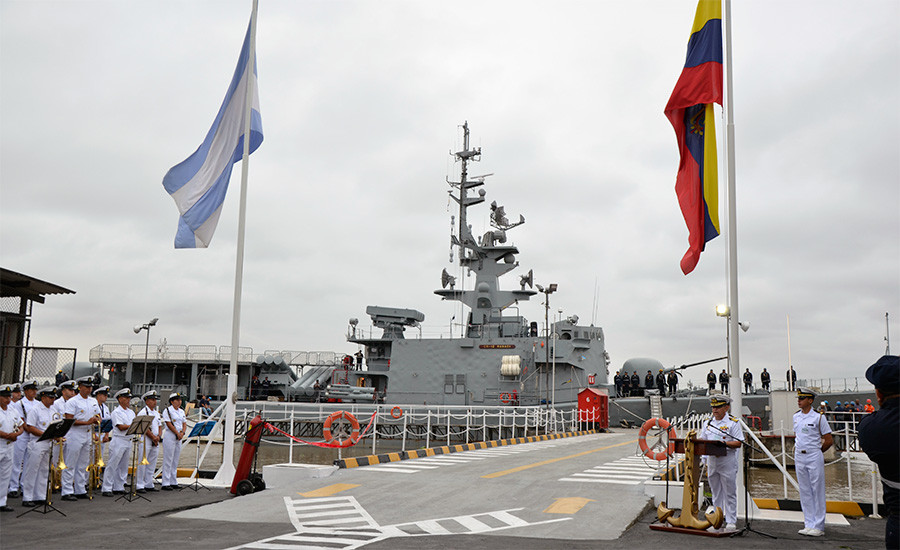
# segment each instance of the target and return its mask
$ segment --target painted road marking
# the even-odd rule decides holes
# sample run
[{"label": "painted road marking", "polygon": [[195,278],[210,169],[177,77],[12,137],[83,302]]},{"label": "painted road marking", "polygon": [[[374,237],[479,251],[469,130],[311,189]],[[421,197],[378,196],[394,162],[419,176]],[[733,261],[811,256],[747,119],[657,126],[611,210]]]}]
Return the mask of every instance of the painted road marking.
[{"label": "painted road marking", "polygon": [[502,457],[560,445],[570,444],[573,439],[536,442],[511,446],[463,451],[447,455],[436,455],[393,462],[388,462],[358,467],[362,470],[389,473],[413,474],[423,470],[433,469],[443,466],[450,466],[458,464],[466,464],[487,458]]},{"label": "painted road marking", "polygon": [[285,504],[291,522],[297,530],[301,531],[308,527],[330,527],[339,525],[343,528],[351,527],[362,528],[377,528],[378,524],[362,507],[354,497],[341,497],[319,498],[304,500],[296,500],[289,497],[284,497]]},{"label": "painted road marking", "polygon": [[617,447],[629,444],[634,444],[637,440],[632,440],[620,443],[570,455],[522,466],[485,475],[480,477],[487,479],[492,479],[538,467],[557,462],[573,458],[584,456],[592,453]]},{"label": "painted road marking", "polygon": [[302,496],[310,498],[331,496],[340,492],[354,488],[359,486],[359,484],[354,484],[338,483],[304,493],[297,493]]},{"label": "painted road marking", "polygon": [[578,497],[567,497],[565,498],[557,498],[554,503],[544,510],[543,513],[562,514],[574,514],[581,510],[588,502],[593,502],[595,499],[590,499]]},{"label": "painted road marking", "polygon": [[[658,469],[651,466],[652,462],[648,462],[639,454],[638,456],[627,457],[564,477],[560,481],[584,483],[600,483],[630,485],[637,485],[651,478],[658,473]],[[672,459],[673,463],[678,461],[681,455],[677,455]]]}]

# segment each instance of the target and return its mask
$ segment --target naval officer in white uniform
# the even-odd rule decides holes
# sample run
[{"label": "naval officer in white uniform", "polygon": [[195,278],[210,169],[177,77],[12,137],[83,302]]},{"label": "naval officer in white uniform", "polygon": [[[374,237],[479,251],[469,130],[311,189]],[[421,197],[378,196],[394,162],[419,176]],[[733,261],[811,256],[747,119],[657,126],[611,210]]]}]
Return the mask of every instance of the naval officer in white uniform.
[{"label": "naval officer in white uniform", "polygon": [[824,453],[834,444],[830,426],[824,416],[811,409],[815,399],[815,392],[806,388],[798,388],[797,393],[799,411],[793,415],[793,425],[795,436],[794,458],[797,481],[800,489],[800,498],[805,527],[798,532],[803,535],[817,537],[824,535],[826,508],[824,469]]},{"label": "naval officer in white uniform", "polygon": [[129,451],[131,447],[131,437],[125,434],[135,419],[135,413],[130,407],[131,394],[129,388],[124,388],[115,393],[119,406],[111,413],[111,419],[113,426],[109,451],[109,459],[106,464],[102,487],[102,496],[111,497],[115,494],[125,494],[124,485],[128,470]]},{"label": "naval officer in white uniform", "polygon": [[11,396],[16,385],[12,384],[0,385],[0,490],[0,508],[0,512],[12,512],[13,508],[7,506],[7,489],[12,473],[16,439],[24,432],[21,417],[11,406]]},{"label": "naval officer in white uniform", "polygon": [[91,442],[94,426],[99,424],[101,416],[98,403],[95,398],[91,396],[93,379],[90,375],[77,379],[78,393],[65,402],[65,418],[74,419],[74,423],[66,435],[66,440],[64,459],[68,467],[62,473],[62,500],[73,501],[82,498],[88,498],[86,486],[88,482],[87,469],[92,460],[91,452]]},{"label": "naval officer in white uniform", "polygon": [[709,398],[714,416],[706,424],[699,438],[724,442],[727,448],[726,454],[722,456],[703,456],[707,465],[708,481],[711,489],[714,506],[720,507],[724,513],[726,526],[724,530],[735,530],[737,518],[737,491],[736,484],[738,472],[738,452],[744,440],[742,429],[739,420],[729,414],[731,401],[730,397],[726,395],[716,395]]},{"label": "naval officer in white uniform", "polygon": [[169,398],[170,406],[166,408],[162,415],[163,427],[163,451],[164,457],[162,473],[161,489],[168,491],[179,488],[177,481],[177,469],[182,445],[181,440],[185,437],[186,419],[184,411],[180,408],[182,403],[182,396],[174,392]]}]

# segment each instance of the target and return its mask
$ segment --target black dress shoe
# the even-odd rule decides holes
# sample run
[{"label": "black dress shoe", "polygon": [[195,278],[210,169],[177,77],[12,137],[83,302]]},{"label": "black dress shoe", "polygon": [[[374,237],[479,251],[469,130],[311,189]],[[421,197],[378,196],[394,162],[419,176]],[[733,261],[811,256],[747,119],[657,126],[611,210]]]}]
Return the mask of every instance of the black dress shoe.
[{"label": "black dress shoe", "polygon": [[16,490],[12,491],[10,491],[7,496],[9,498],[17,498],[21,496],[20,492]]},{"label": "black dress shoe", "polygon": [[164,485],[162,487],[161,485],[161,490],[166,491],[171,491],[175,489],[172,486]]},{"label": "black dress shoe", "polygon": [[31,501],[23,501],[22,504],[22,506],[27,507],[33,507],[37,505],[35,502]]},{"label": "black dress shoe", "polygon": [[156,487],[152,486],[150,487],[145,488],[145,491],[150,492],[158,492],[158,490]]},{"label": "black dress shoe", "polygon": [[103,492],[102,491],[102,496],[107,497],[114,497],[113,492],[107,491]]},{"label": "black dress shoe", "polygon": [[89,497],[87,493],[79,493],[74,496],[78,499],[88,499]]},{"label": "black dress shoe", "polygon": [[68,494],[70,495],[65,495],[60,498],[65,501],[76,501],[79,499],[73,494]]},{"label": "black dress shoe", "polygon": [[14,510],[13,508],[6,505],[2,506],[0,506],[0,512],[13,512]]},{"label": "black dress shoe", "polygon": [[146,492],[146,490],[142,488],[138,488],[140,489],[136,489],[136,493],[141,494],[147,493]]},{"label": "black dress shoe", "polygon": [[126,491],[122,490],[115,490],[111,492],[115,495],[124,495]]}]

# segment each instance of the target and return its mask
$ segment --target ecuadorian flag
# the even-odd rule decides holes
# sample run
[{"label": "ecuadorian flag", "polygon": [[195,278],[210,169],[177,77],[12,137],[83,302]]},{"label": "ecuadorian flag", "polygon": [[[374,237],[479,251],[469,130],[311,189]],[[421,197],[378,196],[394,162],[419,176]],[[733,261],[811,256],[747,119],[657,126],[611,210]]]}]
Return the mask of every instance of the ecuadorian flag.
[{"label": "ecuadorian flag", "polygon": [[676,180],[676,194],[689,231],[689,248],[681,261],[681,269],[686,276],[696,267],[706,242],[719,235],[717,168],[716,144],[713,103],[723,104],[723,60],[721,10],[721,0],[699,0],[688,48],[685,65],[664,111],[675,130],[680,154],[680,162]]}]

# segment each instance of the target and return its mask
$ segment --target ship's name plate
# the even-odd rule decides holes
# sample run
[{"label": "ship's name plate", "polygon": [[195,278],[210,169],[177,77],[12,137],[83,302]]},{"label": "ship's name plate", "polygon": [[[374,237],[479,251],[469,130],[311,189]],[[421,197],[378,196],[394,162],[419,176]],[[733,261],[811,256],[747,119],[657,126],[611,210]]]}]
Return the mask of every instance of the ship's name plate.
[{"label": "ship's name plate", "polygon": [[481,349],[514,349],[517,347],[513,344],[483,344],[478,347]]}]

